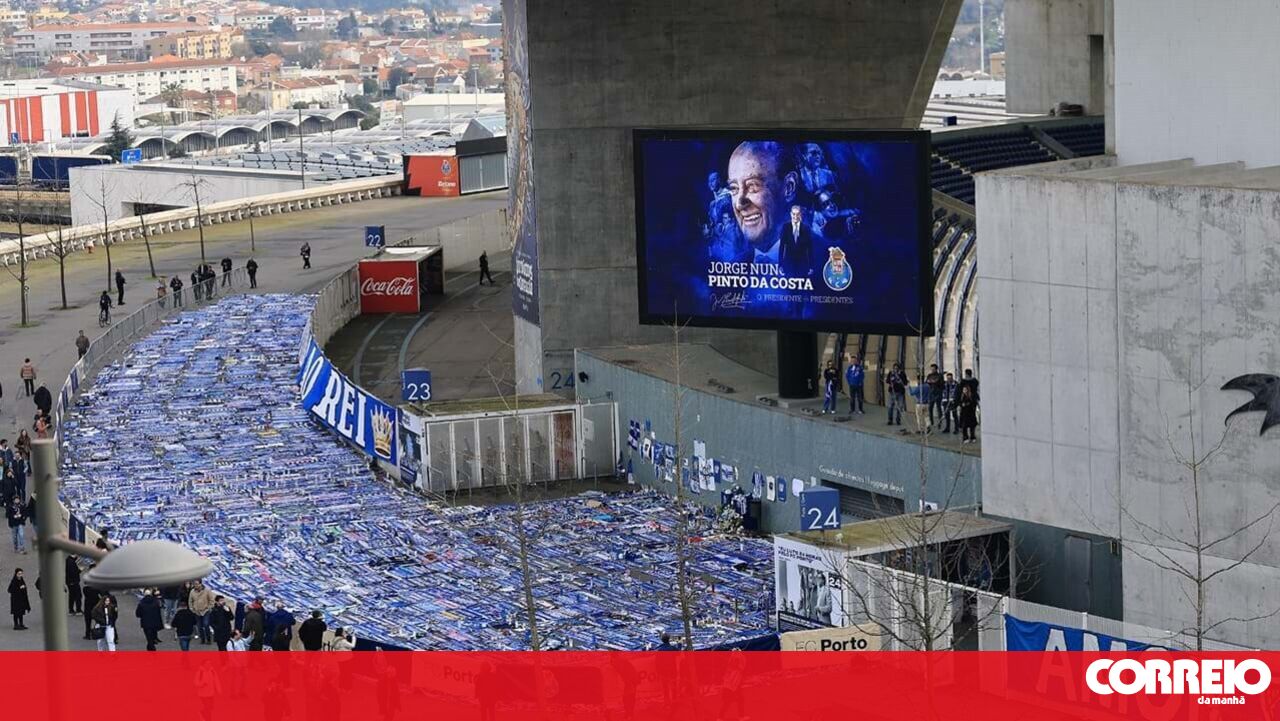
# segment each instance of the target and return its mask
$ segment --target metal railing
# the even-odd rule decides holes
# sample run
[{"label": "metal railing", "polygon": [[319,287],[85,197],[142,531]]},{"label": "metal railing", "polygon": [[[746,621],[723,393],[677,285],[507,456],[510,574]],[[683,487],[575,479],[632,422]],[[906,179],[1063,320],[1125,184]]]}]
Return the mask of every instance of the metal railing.
[{"label": "metal railing", "polygon": [[183,305],[179,306],[172,291],[163,298],[154,298],[127,316],[113,319],[110,326],[103,333],[92,340],[86,352],[73,366],[55,399],[52,428],[54,436],[61,442],[64,411],[80,393],[88,387],[97,371],[119,354],[124,345],[149,331],[161,320],[179,311],[203,306],[226,295],[246,292],[250,285],[245,268],[238,268],[227,274],[219,274],[213,281],[213,293],[197,300],[193,288],[189,286],[182,288]]},{"label": "metal railing", "polygon": [[329,184],[307,189],[213,203],[205,206],[198,215],[194,207],[164,211],[143,216],[132,216],[108,222],[105,228],[102,223],[87,224],[44,233],[27,235],[21,243],[16,239],[0,241],[0,265],[7,266],[18,263],[20,251],[29,262],[56,255],[61,247],[68,252],[82,252],[91,242],[95,245],[115,244],[129,240],[151,237],[195,228],[198,217],[203,227],[237,221],[397,195],[401,192],[402,178],[397,176]]}]

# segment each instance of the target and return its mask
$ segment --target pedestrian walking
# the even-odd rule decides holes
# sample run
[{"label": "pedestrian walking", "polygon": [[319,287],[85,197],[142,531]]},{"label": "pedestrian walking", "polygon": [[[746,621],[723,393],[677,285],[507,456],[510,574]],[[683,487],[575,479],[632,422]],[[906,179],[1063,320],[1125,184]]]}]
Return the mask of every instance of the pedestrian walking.
[{"label": "pedestrian walking", "polygon": [[[94,640],[94,630],[93,613],[103,595],[95,588],[86,585],[82,587],[83,600],[84,640]],[[91,563],[89,568],[94,567]]]},{"label": "pedestrian walking", "polygon": [[108,290],[103,290],[99,298],[99,309],[100,307],[99,321],[100,327],[104,327],[110,324],[110,311],[112,304],[111,298]]},{"label": "pedestrian walking", "polygon": [[271,645],[274,650],[276,638],[280,631],[284,629],[287,642],[291,642],[293,637],[293,627],[297,622],[295,616],[285,608],[283,602],[277,601],[275,610],[265,617],[265,639],[269,639]]},{"label": "pedestrian walking", "polygon": [[18,487],[13,468],[7,465],[0,473],[0,496],[3,500],[3,506],[7,511],[10,501],[18,497]]},{"label": "pedestrian walking", "polygon": [[90,345],[90,341],[83,330],[79,330],[79,334],[75,340],[75,345],[78,352],[78,358],[82,358],[86,355]]},{"label": "pedestrian walking", "polygon": [[15,457],[22,456],[29,458],[31,452],[32,446],[31,438],[25,429],[21,429],[15,443]]},{"label": "pedestrian walking", "polygon": [[37,389],[33,395],[33,401],[40,413],[45,416],[50,416],[53,402],[52,394],[45,385],[41,384]]},{"label": "pedestrian walking", "polygon": [[824,415],[829,413],[834,415],[836,408],[836,383],[838,375],[833,361],[828,360],[822,372],[824,395],[824,399],[822,412]]},{"label": "pedestrian walking", "polygon": [[208,645],[212,640],[211,623],[211,615],[215,602],[215,597],[211,590],[204,586],[202,580],[197,580],[189,591],[187,600],[189,609],[199,617],[199,636],[201,645]]},{"label": "pedestrian walking", "polygon": [[26,630],[27,628],[23,622],[23,618],[31,609],[27,587],[22,569],[17,567],[8,587],[10,598],[10,609],[14,622],[14,630]]},{"label": "pedestrian walking", "polygon": [[116,651],[117,637],[118,608],[114,596],[108,593],[103,593],[91,613],[93,623],[92,638],[97,641],[97,651]]},{"label": "pedestrian walking", "polygon": [[27,479],[30,468],[30,456],[26,453],[19,452],[14,456],[13,460],[8,469],[12,471],[14,479],[14,486],[16,490],[16,496],[21,500],[26,497],[27,489]]},{"label": "pedestrian walking", "polygon": [[254,259],[250,258],[247,262],[245,267],[250,283],[250,288],[257,288],[256,275],[258,269],[258,265]]},{"label": "pedestrian walking", "polygon": [[233,267],[233,261],[228,257],[221,260],[222,278],[221,285],[224,287],[229,286],[231,282],[231,275]]},{"label": "pedestrian walking", "polygon": [[171,623],[181,651],[189,651],[191,641],[199,624],[199,617],[189,609],[187,601],[180,601]]},{"label": "pedestrian walking", "polygon": [[951,433],[958,434],[960,431],[958,418],[960,389],[958,383],[951,372],[947,372],[944,376],[942,395],[943,395],[944,433]]},{"label": "pedestrian walking", "polygon": [[978,403],[971,386],[962,386],[958,405],[958,423],[962,437],[962,443],[972,443],[976,441],[977,414]]},{"label": "pedestrian walking", "polygon": [[[929,427],[933,428],[935,424],[943,422],[944,388],[945,380],[943,375],[936,364],[930,364],[930,371],[923,380],[928,392],[928,407]],[[935,408],[937,413],[937,417],[935,421]]]},{"label": "pedestrian walking", "polygon": [[219,651],[228,651],[228,644],[233,635],[234,612],[229,608],[226,599],[219,594],[215,599],[214,605],[210,613],[210,625],[212,629],[214,639]]},{"label": "pedestrian walking", "polygon": [[962,390],[966,387],[970,388],[973,398],[976,403],[980,403],[979,382],[974,376],[972,369],[965,369],[962,380],[959,383]]},{"label": "pedestrian walking", "polygon": [[125,304],[124,295],[124,288],[126,284],[125,278],[120,270],[117,270],[115,274],[115,283],[117,290],[117,305],[121,306]]},{"label": "pedestrian walking", "polygon": [[887,425],[902,425],[902,413],[905,408],[905,402],[906,388],[909,382],[907,377],[900,364],[895,363],[886,378],[886,383],[888,394],[888,414]]},{"label": "pedestrian walking", "polygon": [[260,598],[256,598],[245,611],[242,627],[244,635],[250,638],[249,645],[249,650],[256,651],[262,651],[264,640],[266,614]]},{"label": "pedestrian walking", "polygon": [[6,510],[6,517],[11,533],[14,551],[17,553],[26,554],[25,533],[26,514],[25,499],[19,499],[16,495],[7,501]]},{"label": "pedestrian walking", "polygon": [[864,396],[865,368],[860,357],[852,354],[845,372],[846,385],[850,400],[850,413],[863,414]]},{"label": "pedestrian walking", "polygon": [[162,609],[157,591],[153,589],[148,589],[138,604],[134,614],[138,619],[146,640],[146,651],[156,651],[156,645],[161,642],[158,637],[159,631],[163,629]]},{"label": "pedestrian walking", "polygon": [[35,381],[37,377],[37,371],[30,358],[26,358],[20,369],[20,378],[23,380],[25,392],[27,397],[31,397],[34,393],[35,389]]},{"label": "pedestrian walking", "polygon": [[201,284],[198,269],[190,274],[190,281],[195,300],[199,301],[203,299],[202,285]]},{"label": "pedestrian walking", "polygon": [[184,284],[180,276],[176,275],[170,280],[169,286],[172,292],[174,307],[178,308],[183,306],[183,296],[182,292]]},{"label": "pedestrian walking", "polygon": [[188,597],[189,587],[185,588],[179,584],[174,586],[167,586],[160,589],[159,596],[161,600],[163,612],[163,625],[167,628],[171,626],[173,617],[176,613],[180,601],[186,601]]},{"label": "pedestrian walking", "polygon": [[204,291],[206,300],[211,300],[215,297],[216,291],[216,287],[217,273],[208,264],[204,264],[202,271],[202,275],[205,285]]},{"label": "pedestrian walking", "polygon": [[304,243],[300,248],[300,253],[303,263],[303,269],[311,269],[311,249],[308,243]]},{"label": "pedestrian walking", "polygon": [[68,609],[70,614],[82,614],[84,610],[81,583],[81,573],[79,565],[75,556],[68,554],[65,558],[65,586],[68,596]]},{"label": "pedestrian walking", "polygon": [[167,307],[167,287],[163,279],[159,279],[156,289],[156,296],[159,304],[162,309]]},{"label": "pedestrian walking", "polygon": [[486,277],[491,285],[497,285],[490,273],[489,262],[487,256],[487,251],[482,251],[479,261],[480,275],[479,284],[483,285]]},{"label": "pedestrian walking", "polygon": [[301,624],[298,631],[299,639],[305,651],[320,651],[323,646],[323,641],[327,626],[322,617],[322,613],[318,610],[313,610],[310,617]]}]

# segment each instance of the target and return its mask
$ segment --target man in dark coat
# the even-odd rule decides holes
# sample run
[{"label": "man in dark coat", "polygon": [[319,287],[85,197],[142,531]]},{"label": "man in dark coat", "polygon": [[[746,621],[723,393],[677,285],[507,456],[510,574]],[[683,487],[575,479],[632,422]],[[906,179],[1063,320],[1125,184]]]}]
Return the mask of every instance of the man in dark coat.
[{"label": "man in dark coat", "polygon": [[81,572],[75,556],[65,555],[65,585],[68,595],[68,608],[70,613],[79,614],[83,612],[81,582]]},{"label": "man in dark coat", "polygon": [[250,651],[261,651],[264,643],[266,614],[260,599],[255,599],[246,610],[242,627],[243,636],[250,639]]},{"label": "man in dark coat", "polygon": [[124,295],[124,288],[126,284],[126,280],[121,271],[117,270],[115,274],[115,284],[117,288],[117,305],[121,306],[125,304]]},{"label": "man in dark coat", "polygon": [[90,586],[84,586],[82,591],[84,600],[83,609],[85,632],[83,637],[86,641],[92,639],[91,631],[93,622],[92,617],[92,612],[99,602],[101,595],[100,591]]},{"label": "man in dark coat", "polygon": [[214,606],[210,612],[210,625],[213,631],[214,639],[219,651],[227,651],[227,645],[231,638],[234,617],[234,613],[228,608],[224,597],[220,595],[215,598]]},{"label": "man in dark coat", "polygon": [[256,274],[259,266],[254,258],[250,258],[247,262],[245,267],[250,283],[250,288],[257,288],[256,278]]},{"label": "man in dark coat", "polygon": [[175,308],[183,306],[183,296],[182,292],[184,284],[180,276],[174,275],[169,284],[174,298],[174,306]]},{"label": "man in dark coat", "polygon": [[278,631],[282,628],[286,628],[286,638],[291,641],[293,637],[293,628],[297,621],[295,616],[287,610],[282,602],[277,602],[275,610],[265,617],[265,634],[268,642],[274,642]]},{"label": "man in dark coat", "polygon": [[38,409],[45,415],[50,415],[53,402],[51,393],[47,387],[42,384],[37,389],[34,394],[33,401]]},{"label": "man in dark coat", "polygon": [[156,651],[156,644],[160,642],[158,636],[159,632],[164,626],[162,615],[162,609],[158,595],[154,590],[148,590],[138,604],[135,614],[140,619],[140,625],[146,638],[146,650],[151,651]]},{"label": "man in dark coat", "polygon": [[321,651],[323,644],[323,638],[328,625],[323,621],[321,611],[313,610],[310,618],[303,622],[298,631],[298,636],[303,646],[305,651]]},{"label": "man in dark coat", "polygon": [[233,261],[229,258],[225,258],[221,260],[222,280],[221,285],[224,287],[230,285],[231,279],[231,274],[233,267]]}]

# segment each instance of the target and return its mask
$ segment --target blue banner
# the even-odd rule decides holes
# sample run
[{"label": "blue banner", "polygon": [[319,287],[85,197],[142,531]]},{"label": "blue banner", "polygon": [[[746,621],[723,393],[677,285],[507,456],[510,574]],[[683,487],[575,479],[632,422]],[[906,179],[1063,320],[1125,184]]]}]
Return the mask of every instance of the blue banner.
[{"label": "blue banner", "polygon": [[1138,652],[1160,647],[1070,627],[1041,622],[1025,621],[1005,613],[1006,647],[1007,651],[1069,651],[1106,652],[1110,651],[1125,652]]},{"label": "blue banner", "polygon": [[312,339],[298,373],[302,407],[313,414],[334,432],[363,449],[366,454],[394,465],[398,462],[397,445],[398,411],[357,386],[331,365],[320,346]]}]

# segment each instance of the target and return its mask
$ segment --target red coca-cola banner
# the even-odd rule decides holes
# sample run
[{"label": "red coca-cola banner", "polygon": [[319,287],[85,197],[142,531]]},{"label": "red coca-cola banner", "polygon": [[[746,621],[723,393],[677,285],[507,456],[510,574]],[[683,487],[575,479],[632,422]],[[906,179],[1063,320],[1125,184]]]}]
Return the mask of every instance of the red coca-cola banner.
[{"label": "red coca-cola banner", "polygon": [[417,313],[421,310],[417,261],[410,260],[366,260],[359,263],[361,310],[363,314],[399,313]]}]

